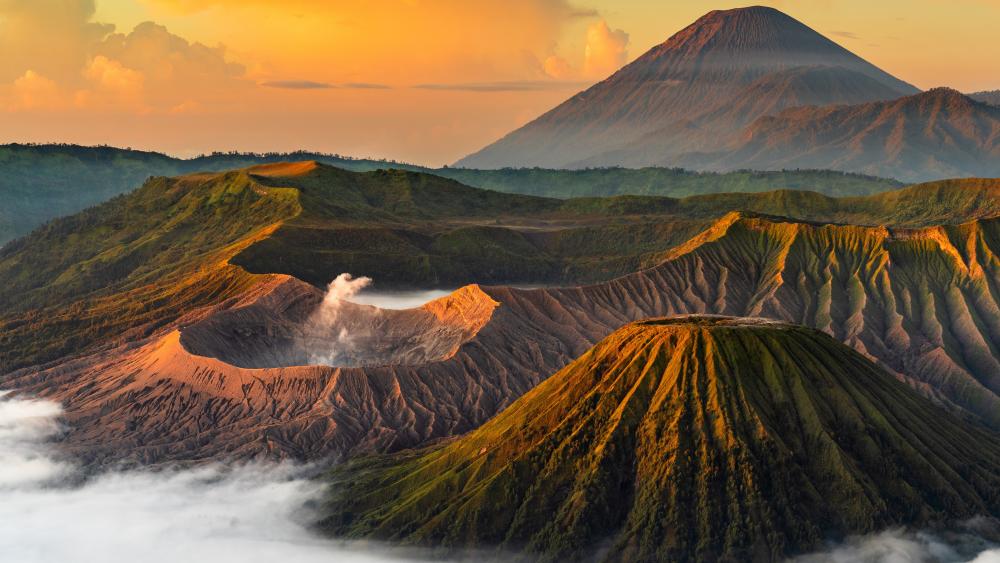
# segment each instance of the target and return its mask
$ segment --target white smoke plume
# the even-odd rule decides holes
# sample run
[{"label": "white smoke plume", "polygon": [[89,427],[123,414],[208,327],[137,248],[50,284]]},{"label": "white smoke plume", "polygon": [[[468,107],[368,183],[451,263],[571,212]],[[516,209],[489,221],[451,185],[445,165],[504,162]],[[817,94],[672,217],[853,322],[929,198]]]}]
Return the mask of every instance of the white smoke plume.
[{"label": "white smoke plume", "polygon": [[329,284],[322,303],[307,321],[306,332],[310,334],[329,335],[319,348],[313,347],[309,353],[309,360],[310,364],[334,365],[349,351],[352,344],[350,331],[344,326],[336,328],[341,316],[342,303],[351,299],[372,282],[371,278],[365,277],[354,278],[350,273],[342,273]]},{"label": "white smoke plume", "polygon": [[172,563],[182,561],[210,561],[214,563],[272,563],[276,561],[294,561],[298,563],[384,563],[405,561],[375,546],[347,545],[314,536],[305,525],[313,517],[305,507],[323,494],[320,484],[303,477],[305,467],[288,464],[255,464],[229,468],[219,465],[190,469],[115,472],[84,478],[73,464],[59,460],[49,440],[62,431],[56,420],[62,410],[54,403],[0,395],[0,561],[15,563]]}]

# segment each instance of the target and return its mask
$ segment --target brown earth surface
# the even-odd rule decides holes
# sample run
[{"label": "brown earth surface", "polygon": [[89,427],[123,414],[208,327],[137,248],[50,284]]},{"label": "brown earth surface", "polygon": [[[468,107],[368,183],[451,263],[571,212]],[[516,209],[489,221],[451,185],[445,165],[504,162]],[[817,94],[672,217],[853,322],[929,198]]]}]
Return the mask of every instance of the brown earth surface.
[{"label": "brown earth surface", "polygon": [[[684,245],[663,256],[659,266],[596,285],[558,289],[522,289],[469,286],[416,310],[392,312],[344,303],[335,323],[318,331],[304,328],[322,301],[322,291],[288,276],[267,276],[243,295],[191,314],[143,339],[81,358],[14,372],[4,385],[64,402],[67,420],[66,448],[92,463],[119,461],[150,463],[264,455],[308,459],[370,451],[391,451],[470,431],[623,324],[642,318],[689,313],[706,313],[773,318],[818,328],[856,349],[940,403],[1000,429],[1000,309],[998,305],[1000,220],[982,220],[956,226],[909,229],[812,224],[732,213]],[[340,343],[341,328],[350,337],[339,367],[305,364],[310,347],[325,340]]]}]

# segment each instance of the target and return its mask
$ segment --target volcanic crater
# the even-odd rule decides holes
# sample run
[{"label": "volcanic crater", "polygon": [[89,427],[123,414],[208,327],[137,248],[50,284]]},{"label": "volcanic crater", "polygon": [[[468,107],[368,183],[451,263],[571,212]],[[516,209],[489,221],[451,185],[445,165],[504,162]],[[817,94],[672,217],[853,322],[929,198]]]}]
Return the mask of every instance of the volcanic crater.
[{"label": "volcanic crater", "polygon": [[454,355],[460,346],[474,337],[489,320],[497,304],[471,286],[418,307],[404,310],[392,310],[335,299],[325,299],[322,291],[308,284],[294,283],[243,306],[218,312],[184,328],[180,336],[181,345],[193,355],[213,358],[240,368],[256,369],[319,365],[335,367],[362,367],[423,364],[447,359]]}]

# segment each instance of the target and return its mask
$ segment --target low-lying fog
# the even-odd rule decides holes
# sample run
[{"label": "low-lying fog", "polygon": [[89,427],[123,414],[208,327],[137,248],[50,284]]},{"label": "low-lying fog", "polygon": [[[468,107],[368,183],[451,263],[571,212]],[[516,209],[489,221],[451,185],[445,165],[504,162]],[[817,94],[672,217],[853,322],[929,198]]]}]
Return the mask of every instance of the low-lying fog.
[{"label": "low-lying fog", "polygon": [[[215,563],[271,563],[275,561],[359,563],[382,563],[407,561],[378,547],[346,545],[316,537],[306,527],[312,516],[305,505],[322,494],[322,486],[305,478],[303,468],[288,464],[257,464],[226,468],[219,466],[174,470],[109,472],[83,480],[76,466],[60,458],[51,440],[60,433],[58,404],[0,394],[0,560],[21,563],[150,563],[206,560]],[[800,558],[797,563],[913,563],[1000,562],[1000,552],[975,537],[973,524],[964,534],[944,537],[919,532],[893,531],[851,540],[827,552]]]},{"label": "low-lying fog", "polygon": [[77,468],[61,459],[46,441],[59,433],[59,406],[50,402],[0,396],[0,560],[13,563],[153,563],[208,561],[215,563],[272,563],[276,561],[367,563],[405,561],[373,550],[348,547],[313,536],[304,525],[311,516],[303,505],[321,494],[320,486],[301,477],[303,468],[285,464],[258,464],[226,469],[218,466],[183,470],[109,472],[80,483]]},{"label": "low-lying fog", "polygon": [[352,296],[348,300],[356,303],[370,305],[385,309],[406,309],[418,307],[428,302],[449,295],[453,290],[427,290],[397,291],[393,292],[374,289],[366,289]]}]

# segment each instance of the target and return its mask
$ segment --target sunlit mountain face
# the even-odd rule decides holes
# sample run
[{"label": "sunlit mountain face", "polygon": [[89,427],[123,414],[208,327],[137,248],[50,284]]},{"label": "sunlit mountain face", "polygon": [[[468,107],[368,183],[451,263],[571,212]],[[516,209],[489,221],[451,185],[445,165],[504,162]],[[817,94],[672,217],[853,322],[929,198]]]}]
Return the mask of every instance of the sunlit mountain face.
[{"label": "sunlit mountain face", "polygon": [[900,561],[982,563],[1000,558],[1000,155],[999,57],[990,56],[1000,9],[988,1],[949,5],[929,1],[758,6],[552,0],[404,2],[41,0],[0,2],[0,111],[6,116],[0,158],[0,560],[22,562],[488,561],[896,563]]}]

